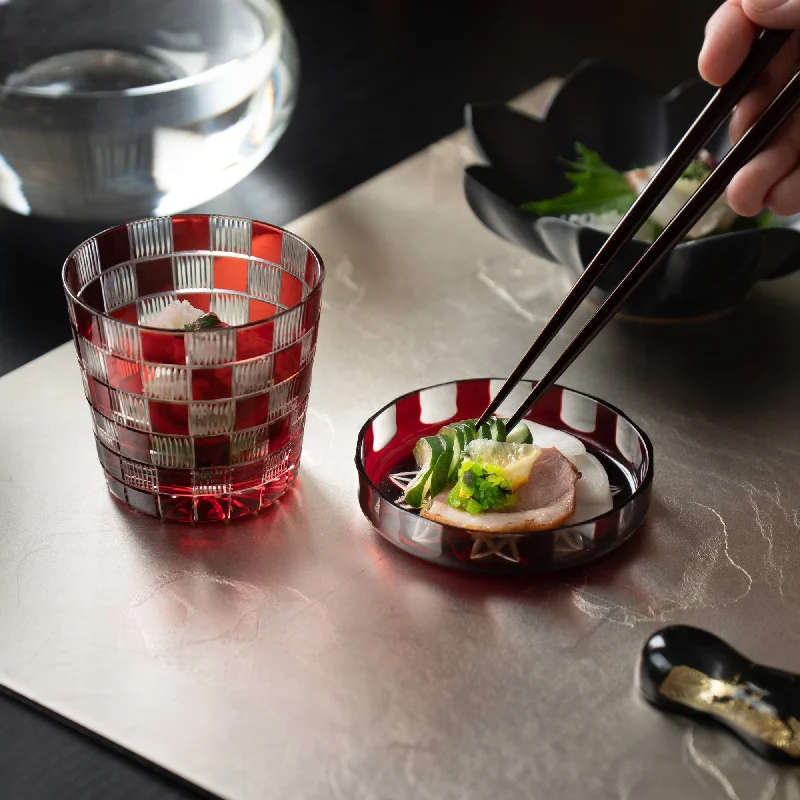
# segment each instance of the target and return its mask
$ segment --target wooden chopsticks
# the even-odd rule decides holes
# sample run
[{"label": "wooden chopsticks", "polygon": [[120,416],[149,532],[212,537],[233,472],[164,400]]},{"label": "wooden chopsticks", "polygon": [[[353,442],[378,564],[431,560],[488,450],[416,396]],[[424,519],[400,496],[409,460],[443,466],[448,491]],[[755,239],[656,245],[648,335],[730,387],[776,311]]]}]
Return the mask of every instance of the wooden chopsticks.
[{"label": "wooden chopsticks", "polygon": [[[650,216],[699,151],[727,118],[735,106],[788,39],[791,31],[762,31],[747,58],[730,82],[719,88],[707,105],[620,221],[484,412],[477,424],[482,424],[495,412],[589,293],[605,268]],[[800,79],[796,74],[757,121],[728,153],[574,338],[507,423],[509,429],[519,422],[611,319],[638,284],[680,241],[721,195],[737,171],[757,154],[800,104]]]}]

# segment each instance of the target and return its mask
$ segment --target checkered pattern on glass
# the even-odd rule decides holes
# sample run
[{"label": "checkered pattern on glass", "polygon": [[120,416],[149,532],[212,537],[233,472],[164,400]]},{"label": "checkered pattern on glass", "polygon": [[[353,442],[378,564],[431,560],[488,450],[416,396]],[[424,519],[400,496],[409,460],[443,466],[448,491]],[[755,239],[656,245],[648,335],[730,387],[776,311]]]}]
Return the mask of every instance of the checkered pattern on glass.
[{"label": "checkered pattern on glass", "polygon": [[[235,217],[190,215],[142,220],[105,231],[79,246],[64,264],[63,276],[69,314],[100,458],[112,493],[138,510],[157,516],[185,521],[229,518],[256,511],[274,501],[292,483],[297,467],[317,334],[323,266],[316,252],[294,234],[265,224]],[[213,311],[231,327],[194,332],[153,329],[147,323],[173,299],[186,300],[203,311]]]}]

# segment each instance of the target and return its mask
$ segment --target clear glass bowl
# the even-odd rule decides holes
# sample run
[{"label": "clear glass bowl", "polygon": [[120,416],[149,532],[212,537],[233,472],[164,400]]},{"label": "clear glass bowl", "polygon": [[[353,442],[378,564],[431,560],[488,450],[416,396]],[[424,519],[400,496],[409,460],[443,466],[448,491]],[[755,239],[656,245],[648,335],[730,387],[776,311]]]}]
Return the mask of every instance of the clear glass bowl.
[{"label": "clear glass bowl", "polygon": [[[646,434],[622,412],[599,399],[559,386],[553,386],[525,418],[546,426],[564,430],[583,441],[587,451],[600,460],[609,476],[613,497],[613,509],[595,518],[549,530],[526,533],[490,534],[439,524],[397,504],[402,492],[391,477],[413,467],[412,448],[421,437],[435,434],[442,426],[458,420],[478,418],[502,385],[502,380],[484,378],[459,381],[418,389],[393,401],[370,417],[361,429],[357,444],[355,462],[359,477],[359,503],[364,514],[382,536],[401,549],[421,559],[458,569],[505,574],[555,571],[588,562],[616,548],[636,532],[649,509],[654,466],[652,445]],[[522,381],[498,410],[499,416],[509,415],[533,387],[531,381]]]},{"label": "clear glass bowl", "polygon": [[16,212],[68,220],[119,220],[176,213],[211,199],[240,181],[266,157],[285,130],[295,103],[299,63],[294,36],[277,0],[6,0],[0,3],[0,204]]},{"label": "clear glass bowl", "polygon": [[[219,216],[189,215],[142,220],[109,229],[83,243],[68,257],[63,270],[63,283],[84,389],[90,407],[98,454],[111,494],[139,512],[178,522],[221,521],[254,513],[272,504],[294,483],[299,463],[318,326],[324,268],[318,254],[301,239],[279,228],[246,219]],[[151,318],[174,299],[189,301],[197,309],[214,312],[229,326],[188,332],[150,327]]]}]

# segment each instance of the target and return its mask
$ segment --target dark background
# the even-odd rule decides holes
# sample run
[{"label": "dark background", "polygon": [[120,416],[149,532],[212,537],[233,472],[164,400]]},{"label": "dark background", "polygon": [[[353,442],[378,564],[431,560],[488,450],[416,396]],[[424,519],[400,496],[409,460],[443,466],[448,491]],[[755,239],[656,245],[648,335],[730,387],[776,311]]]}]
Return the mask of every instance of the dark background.
[{"label": "dark background", "polygon": [[[602,58],[634,70],[663,90],[694,76],[705,21],[719,2],[713,0],[459,0],[285,0],[284,7],[299,42],[302,70],[299,104],[286,134],[264,164],[237,187],[202,209],[218,213],[245,214],[281,225],[335,197],[461,127],[465,102],[509,99],[549,77],[566,74],[586,57]],[[160,800],[195,797],[195,792],[10,697],[0,697],[0,799],[57,798],[61,800]],[[60,266],[69,249],[104,225],[77,226],[31,220],[0,212],[0,376],[69,339],[59,275]],[[35,280],[38,288],[34,298],[29,288]]]}]

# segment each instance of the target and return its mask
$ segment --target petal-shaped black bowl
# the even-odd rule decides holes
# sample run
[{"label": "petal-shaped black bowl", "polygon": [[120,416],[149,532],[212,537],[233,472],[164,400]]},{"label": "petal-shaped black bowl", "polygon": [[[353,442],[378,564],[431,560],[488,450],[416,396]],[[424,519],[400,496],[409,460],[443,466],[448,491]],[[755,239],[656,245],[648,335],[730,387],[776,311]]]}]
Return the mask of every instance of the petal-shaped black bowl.
[{"label": "petal-shaped black bowl", "polygon": [[[488,164],[467,167],[464,179],[466,197],[475,215],[493,232],[539,256],[560,262],[579,276],[605,240],[607,234],[555,217],[539,217],[520,208],[522,203],[556,196],[570,189],[560,158],[573,159],[576,141],[596,151],[615,169],[626,170],[658,162],[668,154],[711,96],[712,89],[697,79],[662,96],[631,74],[599,61],[585,62],[566,79],[541,120],[517,112],[502,104],[473,104],[466,108],[467,123],[477,148]],[[624,315],[653,319],[690,320],[717,315],[740,304],[759,280],[783,276],[800,268],[800,232],[792,227],[793,220],[781,220],[780,226],[731,232],[681,244],[640,286],[621,310]],[[601,303],[643,253],[648,245],[631,241],[607,269],[590,298]],[[719,158],[729,147],[726,125],[709,142],[709,150]]]}]

